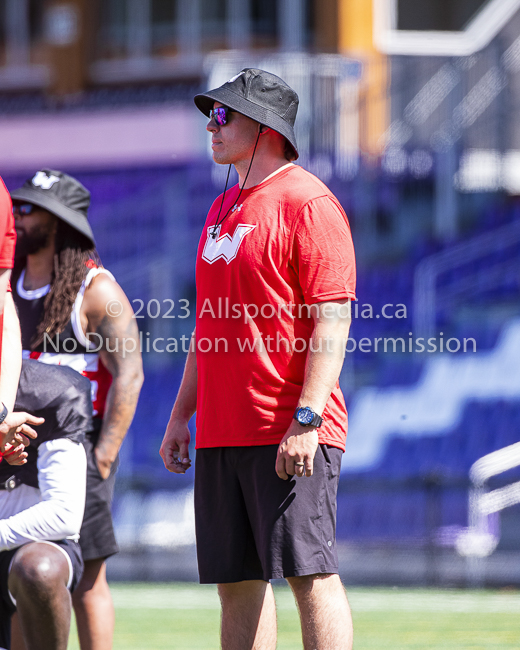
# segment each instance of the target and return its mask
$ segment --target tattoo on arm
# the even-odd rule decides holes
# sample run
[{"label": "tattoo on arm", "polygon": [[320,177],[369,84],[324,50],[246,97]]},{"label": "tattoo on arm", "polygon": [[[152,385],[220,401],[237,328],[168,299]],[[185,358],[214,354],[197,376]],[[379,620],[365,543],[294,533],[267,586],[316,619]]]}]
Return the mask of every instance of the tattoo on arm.
[{"label": "tattoo on arm", "polygon": [[119,322],[115,319],[105,315],[97,327],[96,332],[103,340],[103,347],[100,353],[101,360],[112,376],[112,383],[108,393],[102,428],[97,446],[100,452],[113,462],[131,423],[136,408],[143,377],[141,356],[139,348],[139,335],[137,325],[134,319],[130,318],[128,323],[124,324]]}]

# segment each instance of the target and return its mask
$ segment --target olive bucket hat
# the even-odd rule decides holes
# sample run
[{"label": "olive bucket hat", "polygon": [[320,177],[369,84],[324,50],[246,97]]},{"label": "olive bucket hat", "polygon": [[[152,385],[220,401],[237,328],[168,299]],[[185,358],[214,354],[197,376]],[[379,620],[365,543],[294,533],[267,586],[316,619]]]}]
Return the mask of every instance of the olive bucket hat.
[{"label": "olive bucket hat", "polygon": [[215,101],[216,101],[270,128],[284,136],[293,148],[296,159],[299,156],[294,131],[294,124],[297,113],[299,101],[297,93],[282,80],[274,74],[256,68],[245,68],[238,74],[218,88],[195,96],[194,100],[197,108],[208,117]]},{"label": "olive bucket hat", "polygon": [[25,182],[23,186],[10,193],[13,201],[26,202],[41,207],[58,217],[74,228],[86,237],[95,245],[94,236],[86,215],[90,204],[90,192],[78,181],[72,177],[62,172],[48,169],[42,169]]}]

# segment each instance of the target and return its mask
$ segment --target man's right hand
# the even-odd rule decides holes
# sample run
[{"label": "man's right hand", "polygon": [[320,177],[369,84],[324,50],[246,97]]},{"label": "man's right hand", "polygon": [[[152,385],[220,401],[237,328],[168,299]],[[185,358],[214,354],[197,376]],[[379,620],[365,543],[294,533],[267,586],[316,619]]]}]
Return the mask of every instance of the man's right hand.
[{"label": "man's right hand", "polygon": [[6,444],[10,445],[15,449],[21,442],[26,447],[29,443],[28,438],[36,439],[37,434],[30,425],[38,426],[44,422],[44,419],[24,412],[9,413],[0,426],[0,451],[4,453]]},{"label": "man's right hand", "polygon": [[22,438],[22,442],[16,447],[8,443],[5,444],[5,449],[2,457],[5,461],[11,465],[17,466],[22,465],[27,463],[28,454],[25,450],[29,444],[29,440],[21,434],[16,434],[16,436],[20,436]]},{"label": "man's right hand", "polygon": [[184,474],[191,465],[189,454],[190,433],[188,423],[184,420],[178,420],[172,416],[167,426],[160,449],[160,454],[167,470],[174,473]]}]

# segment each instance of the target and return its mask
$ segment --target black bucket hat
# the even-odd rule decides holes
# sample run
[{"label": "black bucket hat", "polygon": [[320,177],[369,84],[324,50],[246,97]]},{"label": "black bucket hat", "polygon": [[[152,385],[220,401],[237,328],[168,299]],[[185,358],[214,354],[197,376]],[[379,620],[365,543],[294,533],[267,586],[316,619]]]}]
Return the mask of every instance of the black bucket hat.
[{"label": "black bucket hat", "polygon": [[194,100],[197,108],[208,117],[215,101],[216,101],[274,130],[284,136],[292,146],[296,159],[299,156],[294,131],[294,124],[298,108],[299,101],[297,93],[293,90],[281,79],[275,75],[259,69],[245,68],[240,73],[218,88],[195,96]]},{"label": "black bucket hat", "polygon": [[21,201],[30,203],[45,209],[64,221],[86,237],[95,245],[94,235],[87,219],[87,214],[90,203],[90,192],[78,181],[72,177],[62,172],[48,169],[42,169],[25,182],[23,186],[10,193],[13,201]]}]

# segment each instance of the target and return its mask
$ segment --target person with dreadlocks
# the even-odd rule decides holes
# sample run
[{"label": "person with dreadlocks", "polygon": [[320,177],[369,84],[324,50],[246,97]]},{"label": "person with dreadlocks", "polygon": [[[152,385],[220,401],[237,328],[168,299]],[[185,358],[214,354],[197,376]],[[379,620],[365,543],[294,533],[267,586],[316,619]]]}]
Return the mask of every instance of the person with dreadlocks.
[{"label": "person with dreadlocks", "polygon": [[45,363],[67,365],[91,379],[94,425],[85,442],[87,454],[87,493],[85,511],[80,537],[80,544],[85,565],[84,574],[72,598],[82,650],[103,650],[111,648],[114,623],[114,610],[106,578],[105,560],[118,551],[110,510],[120,447],[132,420],[143,379],[142,364],[138,341],[138,330],[131,306],[122,289],[101,263],[87,216],[91,194],[79,181],[59,171],[42,169],[11,194],[18,238],[12,288],[21,323],[23,355]]}]

